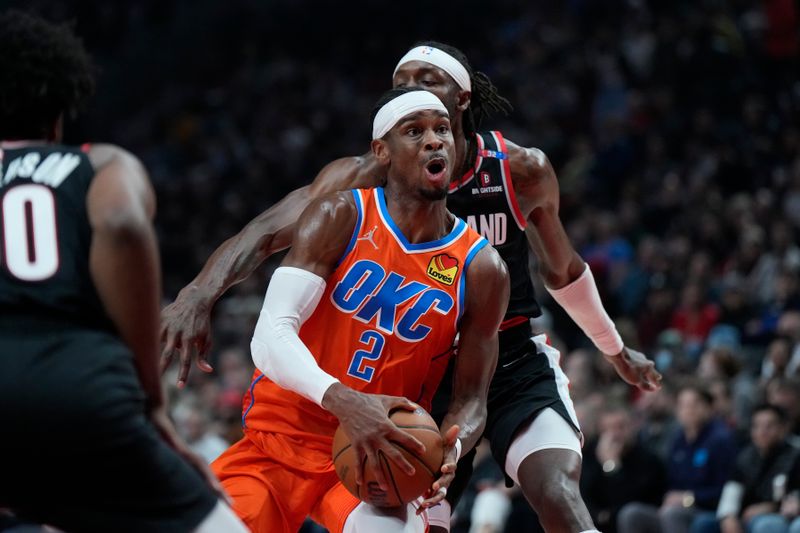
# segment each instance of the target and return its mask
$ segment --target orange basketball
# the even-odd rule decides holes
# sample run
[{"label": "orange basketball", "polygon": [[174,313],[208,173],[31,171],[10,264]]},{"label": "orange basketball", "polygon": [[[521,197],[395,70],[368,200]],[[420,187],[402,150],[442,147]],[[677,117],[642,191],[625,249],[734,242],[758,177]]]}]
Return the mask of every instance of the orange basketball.
[{"label": "orange basketball", "polygon": [[414,500],[423,494],[439,476],[444,457],[443,440],[433,419],[425,410],[419,408],[414,411],[396,410],[390,414],[390,419],[400,428],[413,436],[426,447],[425,455],[418,455],[411,451],[398,447],[407,460],[415,468],[415,474],[409,477],[402,469],[383,454],[379,452],[384,475],[389,485],[388,491],[382,490],[375,479],[371,468],[365,468],[364,485],[356,485],[356,455],[348,437],[340,426],[334,436],[332,454],[336,472],[346,488],[355,496],[363,501],[379,507],[396,507]]}]

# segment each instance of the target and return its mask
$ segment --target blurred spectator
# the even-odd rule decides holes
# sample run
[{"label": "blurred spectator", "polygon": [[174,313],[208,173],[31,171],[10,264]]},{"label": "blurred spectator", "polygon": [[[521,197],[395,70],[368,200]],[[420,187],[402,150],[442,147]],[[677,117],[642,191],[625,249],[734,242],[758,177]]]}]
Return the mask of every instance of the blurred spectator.
[{"label": "blurred spectator", "polygon": [[739,453],[731,479],[725,484],[716,513],[706,513],[696,518],[690,533],[741,533],[745,531],[753,533],[769,533],[774,527],[775,517],[771,515],[779,510],[781,500],[785,494],[788,476],[792,467],[800,455],[800,451],[787,441],[787,415],[782,409],[768,404],[764,404],[754,408],[750,433],[752,443]]},{"label": "blurred spectator", "polygon": [[664,382],[660,390],[648,395],[644,395],[637,406],[641,411],[643,418],[640,424],[639,439],[645,448],[655,454],[664,464],[668,459],[672,443],[679,429],[679,424],[675,417],[676,405],[675,391],[669,382]]},{"label": "blurred spectator", "polygon": [[[703,352],[699,362],[697,373],[698,377],[707,383],[722,382],[726,384],[726,388],[730,391],[730,410],[722,420],[726,421],[734,429],[746,426],[749,421],[753,401],[756,391],[756,380],[744,370],[741,360],[727,347],[720,345],[720,347],[713,347]],[[719,408],[715,401],[715,411]],[[708,345],[713,345],[710,339]]]},{"label": "blurred spectator", "polygon": [[796,445],[800,446],[800,378],[795,377],[793,378],[776,378],[767,383],[765,394],[766,402],[780,407],[786,411],[789,421],[789,429],[790,437]]},{"label": "blurred spectator", "polygon": [[700,282],[690,281],[683,288],[679,305],[672,315],[671,326],[682,334],[684,341],[684,348],[691,358],[698,357],[704,343],[713,326],[717,324],[719,317],[719,311],[717,307],[708,301],[705,288]]},{"label": "blurred spectator", "polygon": [[641,503],[630,503],[623,506],[618,515],[617,529],[618,533],[687,533],[694,518],[703,511],[709,511],[716,508],[723,485],[727,481],[735,457],[734,442],[729,429],[720,421],[713,417],[713,399],[708,391],[699,385],[690,384],[680,387],[677,396],[677,416],[680,428],[674,438],[667,462],[667,491],[659,507]]},{"label": "blurred spectator", "polygon": [[662,461],[637,441],[637,430],[631,411],[622,405],[605,407],[598,420],[599,436],[586,444],[584,449],[581,482],[581,492],[597,527],[605,533],[616,533],[617,512],[628,502],[640,502],[656,506],[661,502],[666,488],[666,472]]},{"label": "blurred spectator", "polygon": [[182,397],[178,404],[172,409],[176,427],[180,435],[187,443],[192,451],[210,463],[216,459],[228,447],[228,443],[218,435],[212,432],[210,426],[210,410],[201,407],[199,403],[189,395]]}]

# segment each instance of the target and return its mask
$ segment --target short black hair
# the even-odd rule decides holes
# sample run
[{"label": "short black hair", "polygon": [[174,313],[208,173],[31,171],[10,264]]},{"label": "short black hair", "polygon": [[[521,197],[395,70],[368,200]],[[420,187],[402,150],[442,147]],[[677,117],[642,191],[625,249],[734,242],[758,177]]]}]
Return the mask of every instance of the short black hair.
[{"label": "short black hair", "polygon": [[17,10],[10,10],[0,15],[0,95],[0,140],[36,139],[46,137],[61,113],[75,114],[95,90],[94,67],[82,43],[68,26],[55,24],[33,15]]},{"label": "short black hair", "polygon": [[424,91],[424,89],[417,87],[399,87],[388,90],[381,95],[374,106],[370,115],[370,127],[373,123],[376,116],[382,107],[387,103],[403,94],[418,91]]},{"label": "short black hair", "polygon": [[486,74],[482,72],[473,70],[465,54],[454,46],[432,40],[419,41],[413,46],[427,46],[441,50],[452,56],[462,64],[469,74],[472,91],[470,106],[464,114],[465,119],[463,127],[465,136],[472,136],[481,126],[483,120],[498,112],[508,115],[514,109],[509,100],[499,94],[498,90]]},{"label": "short black hair", "polygon": [[754,418],[756,414],[767,411],[775,414],[781,424],[785,424],[789,419],[788,413],[782,407],[772,404],[767,403],[763,403],[758,405],[753,408],[751,418]]}]

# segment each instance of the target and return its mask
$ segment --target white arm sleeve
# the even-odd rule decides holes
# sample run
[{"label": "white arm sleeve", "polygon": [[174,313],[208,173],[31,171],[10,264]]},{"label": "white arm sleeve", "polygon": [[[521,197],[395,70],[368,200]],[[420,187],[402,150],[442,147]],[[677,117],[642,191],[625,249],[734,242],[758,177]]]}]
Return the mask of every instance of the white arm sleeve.
[{"label": "white arm sleeve", "polygon": [[327,389],[338,380],[321,369],[313,355],[299,338],[299,329],[315,310],[325,290],[325,280],[308,271],[292,267],[279,267],[274,273],[267,290],[264,302],[251,343],[252,358],[256,367],[273,382],[320,405]]},{"label": "white arm sleeve", "polygon": [[608,355],[617,355],[622,351],[624,344],[614,324],[603,307],[591,270],[587,264],[583,273],[575,280],[569,284],[559,289],[546,288],[556,301],[591,340],[600,351]]}]

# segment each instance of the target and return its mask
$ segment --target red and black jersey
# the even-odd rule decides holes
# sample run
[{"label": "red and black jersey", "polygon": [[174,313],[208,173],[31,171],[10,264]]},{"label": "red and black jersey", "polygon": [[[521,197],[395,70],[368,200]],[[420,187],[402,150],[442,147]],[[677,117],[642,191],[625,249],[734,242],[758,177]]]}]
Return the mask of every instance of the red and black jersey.
[{"label": "red and black jersey", "polygon": [[26,144],[17,148],[0,150],[0,308],[6,318],[28,317],[107,329],[111,324],[100,302],[89,271],[89,253],[92,236],[86,206],[87,193],[96,172],[82,148],[45,144]]},{"label": "red and black jersey", "polygon": [[503,135],[498,130],[476,134],[477,156],[473,167],[460,179],[454,178],[450,185],[447,206],[450,211],[467,222],[469,226],[486,239],[495,247],[508,266],[511,284],[510,300],[504,323],[507,328],[525,318],[541,316],[541,312],[530,276],[528,259],[529,245],[524,231],[526,222],[519,208],[512,184],[508,153]]}]

